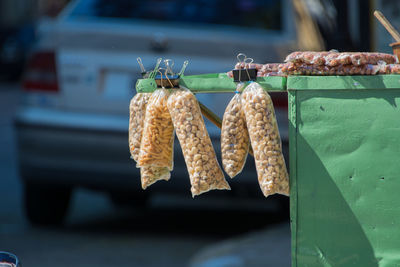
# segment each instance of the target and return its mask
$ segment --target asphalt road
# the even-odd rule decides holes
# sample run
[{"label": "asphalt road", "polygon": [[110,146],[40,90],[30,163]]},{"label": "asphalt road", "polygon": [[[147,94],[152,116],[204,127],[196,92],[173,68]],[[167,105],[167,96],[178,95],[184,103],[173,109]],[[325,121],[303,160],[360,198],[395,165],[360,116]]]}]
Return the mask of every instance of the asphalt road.
[{"label": "asphalt road", "polygon": [[[152,199],[150,209],[138,210],[114,207],[106,196],[98,192],[79,190],[75,192],[66,225],[58,228],[34,228],[24,218],[22,200],[22,187],[17,173],[15,141],[12,119],[19,97],[17,85],[1,84],[0,89],[0,195],[2,200],[0,204],[0,251],[8,251],[17,255],[25,267],[39,266],[44,267],[56,266],[61,267],[72,266],[76,267],[91,266],[187,266],[200,250],[207,251],[208,246],[218,246],[219,242],[228,242],[232,238],[239,240],[249,233],[279,228],[279,235],[284,251],[279,251],[285,259],[283,262],[288,263],[290,236],[287,220],[287,214],[277,214],[262,208],[266,202],[247,203],[252,209],[244,208],[223,209],[224,205],[216,206],[206,204],[188,205],[178,198],[160,195]],[[273,247],[278,237],[268,240],[268,233],[262,241],[266,247]],[[216,264],[203,266],[223,266]],[[268,250],[264,253],[268,258]],[[239,266],[230,264],[224,266]]]}]

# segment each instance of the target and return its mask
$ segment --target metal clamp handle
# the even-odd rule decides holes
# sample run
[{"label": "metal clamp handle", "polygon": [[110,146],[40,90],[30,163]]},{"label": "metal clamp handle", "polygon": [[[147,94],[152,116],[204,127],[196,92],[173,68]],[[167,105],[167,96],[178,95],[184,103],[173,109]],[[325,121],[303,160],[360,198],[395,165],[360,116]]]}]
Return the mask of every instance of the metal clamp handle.
[{"label": "metal clamp handle", "polygon": [[168,73],[172,75],[174,75],[172,68],[174,65],[174,61],[170,59],[165,59],[164,61],[164,65],[165,63],[167,73]]},{"label": "metal clamp handle", "polygon": [[185,60],[181,69],[179,73],[179,76],[183,76],[184,73],[189,62],[187,61],[189,60]]},{"label": "metal clamp handle", "polygon": [[153,78],[155,77],[157,72],[158,72],[159,66],[162,60],[162,58],[158,58],[154,69],[152,72],[149,76],[149,78]]},{"label": "metal clamp handle", "polygon": [[145,68],[140,57],[137,57],[137,61],[140,67],[142,75],[143,73],[147,73],[146,72]]}]

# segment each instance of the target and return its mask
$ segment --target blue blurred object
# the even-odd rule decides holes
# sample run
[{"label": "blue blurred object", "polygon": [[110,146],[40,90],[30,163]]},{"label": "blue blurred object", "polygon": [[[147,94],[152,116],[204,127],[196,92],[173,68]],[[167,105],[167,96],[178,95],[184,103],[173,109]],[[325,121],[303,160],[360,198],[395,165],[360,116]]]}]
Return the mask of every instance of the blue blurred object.
[{"label": "blue blurred object", "polygon": [[230,1],[216,0],[210,1],[204,0],[200,1],[170,0],[166,1],[152,0],[148,1],[130,0],[120,0],[116,1],[110,0],[91,0],[80,2],[71,14],[74,18],[100,17],[134,19],[157,21],[174,22],[185,24],[196,24],[225,25],[273,30],[282,30],[283,26],[282,17],[282,9],[285,1],[268,0],[250,0]]},{"label": "blue blurred object", "polygon": [[18,259],[15,255],[8,252],[0,251],[0,267],[21,267],[21,265]]}]

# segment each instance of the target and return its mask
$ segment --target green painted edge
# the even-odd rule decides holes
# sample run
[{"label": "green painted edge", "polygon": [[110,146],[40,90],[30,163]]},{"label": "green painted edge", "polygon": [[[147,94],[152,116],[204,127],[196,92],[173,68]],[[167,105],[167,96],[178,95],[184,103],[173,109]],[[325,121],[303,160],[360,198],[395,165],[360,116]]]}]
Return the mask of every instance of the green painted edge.
[{"label": "green painted edge", "polygon": [[351,76],[289,76],[287,82],[287,90],[314,90],[316,89],[321,90],[332,89],[339,90],[344,89],[348,90],[361,89],[396,89],[400,88],[400,75],[391,75]]},{"label": "green painted edge", "polygon": [[[228,92],[230,93],[235,91],[237,86],[233,79],[227,76],[226,73],[214,73],[210,74],[206,74],[185,76],[181,77],[180,81],[180,85],[187,88],[195,93],[219,93]],[[261,77],[257,78],[256,82],[260,84],[265,90],[270,91],[286,91],[286,85],[287,77],[271,76],[269,77]],[[136,91],[139,93],[148,93],[153,92],[156,88],[156,84],[154,79],[138,79],[136,83]]]},{"label": "green painted edge", "polygon": [[290,211],[291,233],[291,252],[292,266],[295,267],[297,266],[297,204],[298,206],[297,199],[297,139],[297,107],[296,103],[297,99],[297,91],[288,91],[288,99],[289,133],[289,149],[290,181]]},{"label": "green painted edge", "polygon": [[[279,91],[292,90],[333,90],[331,89],[339,90],[344,89],[348,90],[363,89],[374,89],[378,88],[387,89],[396,89],[400,88],[400,75],[375,75],[371,76],[289,76],[288,78],[276,76],[264,77],[260,77],[256,80],[266,91]],[[180,84],[195,93],[211,93],[234,92],[236,88],[236,83],[234,83],[232,78],[228,77],[225,73],[206,74],[185,76],[181,78]],[[136,83],[136,91],[143,93],[152,92],[157,88],[154,79],[138,79]]]},{"label": "green painted edge", "polygon": [[138,79],[135,86],[137,94],[138,93],[149,93],[154,91],[157,87],[157,86],[154,79]]}]

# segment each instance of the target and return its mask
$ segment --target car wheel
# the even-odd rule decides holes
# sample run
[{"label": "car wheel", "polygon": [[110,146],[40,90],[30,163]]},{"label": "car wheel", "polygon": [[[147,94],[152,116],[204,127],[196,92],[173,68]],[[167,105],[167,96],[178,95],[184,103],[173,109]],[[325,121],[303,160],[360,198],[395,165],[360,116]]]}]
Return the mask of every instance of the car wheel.
[{"label": "car wheel", "polygon": [[62,224],[66,216],[70,202],[72,192],[72,188],[70,187],[55,185],[51,185],[25,181],[24,190],[24,202],[26,215],[30,223],[37,225],[58,225]]},{"label": "car wheel", "polygon": [[142,208],[146,206],[148,202],[149,197],[147,193],[143,192],[110,192],[110,199],[112,203],[116,206],[121,207],[129,207]]}]

